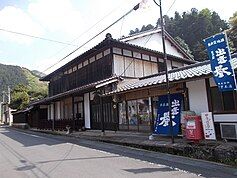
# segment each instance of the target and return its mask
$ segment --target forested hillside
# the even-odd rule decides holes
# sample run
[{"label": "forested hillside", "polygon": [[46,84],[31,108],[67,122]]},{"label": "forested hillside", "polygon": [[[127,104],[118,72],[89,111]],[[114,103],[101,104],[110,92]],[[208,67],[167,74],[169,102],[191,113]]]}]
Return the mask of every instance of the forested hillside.
[{"label": "forested hillside", "polygon": [[0,64],[0,101],[2,101],[2,92],[7,90],[8,85],[11,89],[12,96],[12,100],[17,99],[15,98],[20,97],[18,93],[16,97],[16,93],[17,87],[19,90],[19,86],[24,86],[24,89],[26,92],[28,99],[29,102],[33,100],[39,99],[45,97],[47,94],[47,83],[39,81],[39,75],[43,75],[43,74],[37,71],[32,72],[28,69],[17,66]]},{"label": "forested hillside", "polygon": [[18,66],[16,66],[0,64],[0,91],[1,93],[0,98],[2,102],[2,93],[3,91],[7,91],[7,87],[13,88],[18,84],[20,83],[24,85],[27,85],[28,83],[27,79],[22,68]]},{"label": "forested hillside", "polygon": [[[174,17],[164,16],[165,26],[166,31],[173,37],[175,38],[178,43],[185,48],[187,52],[188,52],[193,56],[195,60],[200,61],[207,60],[207,53],[203,43],[203,39],[226,30],[229,39],[231,50],[234,53],[237,49],[237,12],[231,17],[228,22],[220,18],[220,16],[215,12],[208,9],[203,9],[200,11],[194,8],[187,12],[183,12],[182,14],[175,12]],[[141,29],[137,28],[135,30],[131,30],[129,34],[133,34],[144,31],[152,29],[160,26],[160,19],[158,19],[157,24],[153,24],[143,25]]]}]

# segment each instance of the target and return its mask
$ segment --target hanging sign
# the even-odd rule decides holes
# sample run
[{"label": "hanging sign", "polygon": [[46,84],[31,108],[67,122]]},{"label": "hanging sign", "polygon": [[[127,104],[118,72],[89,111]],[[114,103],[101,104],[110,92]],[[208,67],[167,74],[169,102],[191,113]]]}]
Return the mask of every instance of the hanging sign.
[{"label": "hanging sign", "polygon": [[231,62],[230,63],[231,58],[227,40],[226,35],[225,33],[222,33],[215,35],[204,40],[205,45],[207,49],[209,58],[211,63],[211,68],[213,75],[215,81],[220,91],[227,91],[236,90],[236,82],[233,67],[232,69]]},{"label": "hanging sign", "polygon": [[214,124],[212,116],[212,113],[210,112],[206,112],[201,114],[202,123],[204,134],[205,139],[210,140],[216,140],[216,136],[215,131]]},{"label": "hanging sign", "polygon": [[[164,96],[159,96],[157,109],[158,108],[156,121],[155,128],[154,132],[157,134],[171,135],[170,132],[170,121],[169,112],[168,99],[167,95],[162,95]],[[182,99],[182,94],[172,94],[170,95],[171,103],[171,111],[173,130],[173,134],[174,136],[178,134],[180,126],[181,107]]]}]

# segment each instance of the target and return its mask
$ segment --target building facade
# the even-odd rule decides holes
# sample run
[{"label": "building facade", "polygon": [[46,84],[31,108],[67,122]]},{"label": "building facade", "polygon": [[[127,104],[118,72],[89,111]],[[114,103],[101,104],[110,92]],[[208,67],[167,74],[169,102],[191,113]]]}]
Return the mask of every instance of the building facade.
[{"label": "building facade", "polygon": [[[181,93],[183,97],[182,102],[182,111],[191,111],[196,113],[197,116],[204,112],[212,112],[217,138],[237,139],[237,91],[220,92],[217,87],[213,79],[209,60],[203,62],[194,64],[176,69],[169,70],[169,77],[171,92],[170,94]],[[108,96],[115,96],[118,98],[119,122],[119,130],[134,130],[138,131],[146,125],[147,129],[149,129],[149,123],[151,126],[151,130],[153,130],[158,107],[157,102],[160,96],[168,94],[166,88],[165,74],[158,74],[154,76],[140,78],[140,80],[121,87],[116,90],[106,94]],[[237,58],[233,58],[233,67],[237,69]]]},{"label": "building facade", "polygon": [[[129,37],[118,40],[113,39],[110,34],[107,34],[105,40],[55,71],[40,80],[49,82],[49,97],[32,104],[35,106],[44,105],[48,106],[47,118],[41,118],[40,120],[45,123],[45,127],[52,127],[56,129],[65,127],[69,125],[75,129],[85,128],[88,129],[99,129],[103,128],[111,130],[123,129],[119,127],[119,112],[120,104],[118,104],[116,96],[107,96],[104,94],[114,91],[123,86],[129,83],[137,81],[141,78],[154,75],[158,73],[164,72],[165,68],[162,52],[147,48],[151,39],[154,46],[162,44],[152,38],[161,36],[160,30],[153,30],[148,33],[140,34],[132,38],[139,41],[138,45]],[[191,57],[186,54],[180,47],[175,44],[170,36],[167,36],[166,41],[168,48],[172,54],[168,54],[168,69],[174,69],[189,65],[194,63]],[[143,126],[133,130],[144,131],[150,131],[152,121],[144,116]],[[138,101],[143,108],[147,107],[145,103],[149,103],[152,101]],[[135,112],[135,107],[131,102],[131,112]],[[137,39],[145,40],[144,44]],[[135,120],[130,122],[136,123]],[[128,39],[127,42],[123,40]]]}]

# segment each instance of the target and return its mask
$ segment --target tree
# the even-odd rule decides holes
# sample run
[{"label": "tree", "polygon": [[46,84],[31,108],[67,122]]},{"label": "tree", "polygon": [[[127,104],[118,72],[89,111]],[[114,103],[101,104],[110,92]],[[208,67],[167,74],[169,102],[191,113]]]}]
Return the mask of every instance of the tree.
[{"label": "tree", "polygon": [[237,52],[237,10],[229,20],[230,28],[228,31],[228,35],[230,40],[230,45],[232,50],[230,51],[235,52]]},{"label": "tree", "polygon": [[[190,12],[184,12],[180,14],[176,11],[174,17],[170,17],[166,15],[164,16],[165,28],[166,30],[172,37],[177,38],[181,46],[182,46],[187,50],[189,46],[189,50],[186,52],[191,52],[195,60],[200,61],[207,60],[208,56],[204,45],[203,40],[208,37],[221,32],[229,28],[227,22],[221,19],[219,15],[214,11],[212,11],[207,8],[203,9],[199,12],[196,8],[192,8]],[[237,49],[237,42],[236,38],[237,34],[237,11],[236,14],[230,19],[231,29],[230,35],[231,41],[235,50]],[[132,34],[142,31],[150,29],[147,26],[143,25],[140,31],[138,28],[129,32]],[[156,25],[157,28],[160,27],[160,19],[158,19]]]},{"label": "tree", "polygon": [[134,30],[130,30],[129,36],[130,35],[135,34],[140,32],[141,31],[137,28]]},{"label": "tree", "polygon": [[187,53],[192,57],[193,57],[192,53],[188,45],[187,46],[187,42],[186,44],[185,41],[179,37],[176,37],[174,38],[175,40],[186,52]]},{"label": "tree", "polygon": [[213,12],[208,9],[204,9],[199,12],[197,9],[193,8],[192,7],[191,12],[183,12],[182,17],[177,11],[175,14],[174,18],[171,18],[165,17],[166,21],[166,30],[174,37],[179,37],[184,40],[185,43],[187,43],[191,50],[195,60],[201,61],[207,59],[207,54],[202,40],[217,33],[219,33],[228,28],[228,24],[223,20],[221,19],[217,13],[213,11]]},{"label": "tree", "polygon": [[32,88],[32,87],[21,84],[19,84],[12,90],[11,95],[11,100],[10,107],[13,109],[19,110],[23,109],[27,107],[30,101],[32,101],[36,100],[41,99],[47,96],[47,90],[43,90],[45,89],[43,88],[38,87],[38,89]]},{"label": "tree", "polygon": [[20,84],[16,86],[11,93],[11,101],[10,106],[13,110],[14,109],[20,110],[25,108],[29,104],[30,98],[28,94],[28,89],[25,85],[21,84]]},{"label": "tree", "polygon": [[150,24],[146,25],[143,25],[140,30],[137,28],[134,30],[130,30],[129,36],[130,35],[135,34],[141,32],[150,30],[154,28],[154,26]]}]

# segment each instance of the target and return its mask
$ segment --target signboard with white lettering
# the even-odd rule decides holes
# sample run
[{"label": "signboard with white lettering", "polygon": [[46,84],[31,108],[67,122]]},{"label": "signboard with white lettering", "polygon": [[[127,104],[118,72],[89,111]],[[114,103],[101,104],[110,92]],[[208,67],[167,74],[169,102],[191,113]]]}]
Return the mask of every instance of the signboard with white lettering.
[{"label": "signboard with white lettering", "polygon": [[[164,96],[159,96],[158,103],[158,108],[156,121],[155,128],[154,132],[158,134],[171,135],[170,132],[170,119],[169,114],[168,99],[167,95],[162,95]],[[182,94],[172,94],[170,95],[171,103],[171,113],[173,129],[173,135],[177,135],[179,131],[180,125],[181,108],[182,98]]]},{"label": "signboard with white lettering", "polygon": [[205,139],[210,140],[216,140],[216,136],[215,131],[214,124],[212,116],[212,113],[210,112],[206,112],[201,114],[203,128],[204,134]]},{"label": "signboard with white lettering", "polygon": [[225,33],[222,33],[215,35],[204,40],[205,45],[207,49],[209,58],[211,62],[211,67],[214,78],[215,81],[220,91],[227,91],[236,90],[236,82],[233,67],[232,69],[231,62],[230,63],[231,58],[227,40]]}]

